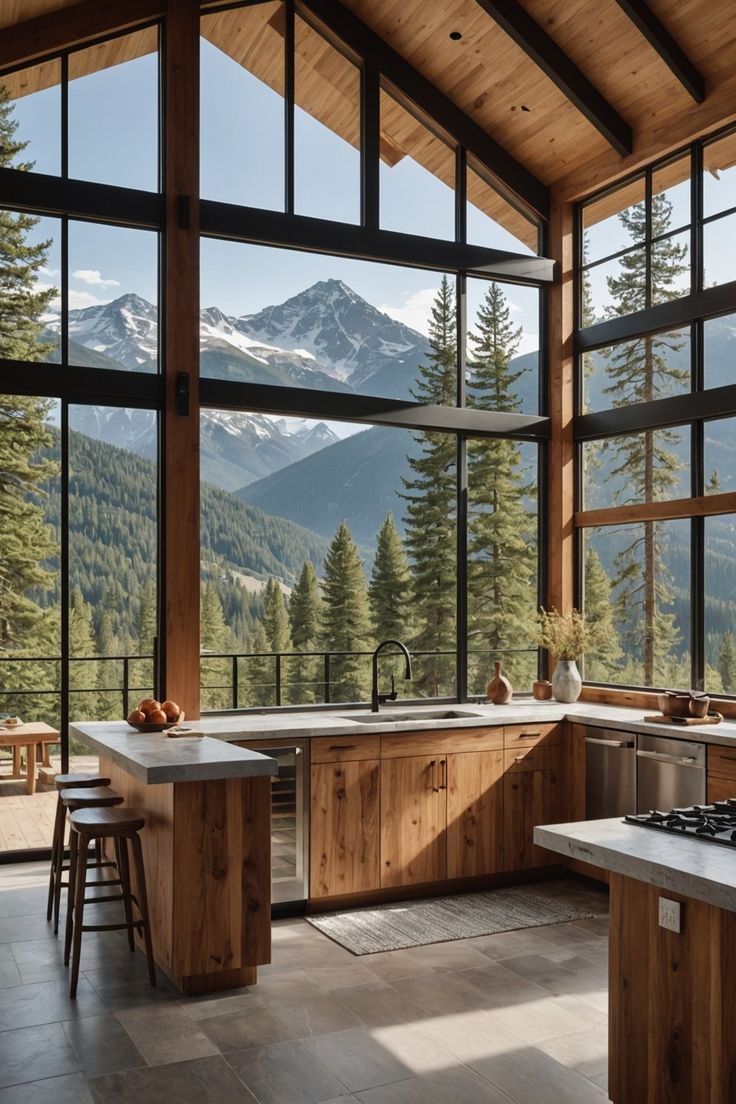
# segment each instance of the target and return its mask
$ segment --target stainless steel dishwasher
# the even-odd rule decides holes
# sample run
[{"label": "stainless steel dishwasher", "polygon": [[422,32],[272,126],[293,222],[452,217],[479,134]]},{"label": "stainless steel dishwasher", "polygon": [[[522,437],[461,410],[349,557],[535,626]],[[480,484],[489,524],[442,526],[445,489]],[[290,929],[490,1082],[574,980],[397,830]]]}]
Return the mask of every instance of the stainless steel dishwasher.
[{"label": "stainless steel dishwasher", "polygon": [[654,810],[664,811],[706,803],[706,750],[704,744],[688,741],[639,734],[637,741],[637,812],[644,813]]},{"label": "stainless steel dishwasher", "polygon": [[586,769],[586,819],[596,819],[623,816],[636,810],[636,738],[633,734],[595,727],[587,727],[585,737]]}]

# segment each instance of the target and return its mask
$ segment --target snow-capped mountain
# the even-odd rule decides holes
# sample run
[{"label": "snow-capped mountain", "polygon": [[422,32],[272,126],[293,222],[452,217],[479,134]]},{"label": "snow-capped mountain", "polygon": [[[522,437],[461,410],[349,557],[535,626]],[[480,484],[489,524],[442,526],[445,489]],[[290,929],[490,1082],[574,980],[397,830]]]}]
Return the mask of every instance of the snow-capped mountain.
[{"label": "snow-capped mountain", "polygon": [[69,336],[78,344],[111,358],[124,367],[133,370],[145,370],[156,364],[158,357],[158,320],[156,307],[145,299],[135,294],[127,294],[107,304],[69,311]]}]

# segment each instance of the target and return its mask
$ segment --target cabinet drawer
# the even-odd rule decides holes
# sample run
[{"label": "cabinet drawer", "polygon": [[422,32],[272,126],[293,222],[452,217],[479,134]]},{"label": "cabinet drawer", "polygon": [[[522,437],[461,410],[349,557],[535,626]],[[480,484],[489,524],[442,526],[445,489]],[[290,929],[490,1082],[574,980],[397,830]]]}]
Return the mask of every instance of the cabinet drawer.
[{"label": "cabinet drawer", "polygon": [[718,801],[723,801],[736,798],[736,779],[713,774],[709,773],[707,777],[707,802],[712,803]]},{"label": "cabinet drawer", "polygon": [[383,759],[422,755],[427,756],[484,751],[494,751],[503,749],[503,727],[469,726],[461,729],[426,730],[418,732],[384,733],[381,737],[381,755]]},{"label": "cabinet drawer", "polygon": [[370,760],[379,758],[380,750],[380,737],[377,733],[369,736],[345,737],[316,737],[311,740],[311,763],[327,763]]},{"label": "cabinet drawer", "polygon": [[548,746],[559,746],[562,725],[558,723],[551,723],[547,724],[536,724],[504,726],[504,746],[507,750],[544,743]]},{"label": "cabinet drawer", "polygon": [[709,746],[707,754],[708,774],[712,773],[727,778],[736,780],[736,746],[732,749],[728,747],[714,746]]},{"label": "cabinet drawer", "polygon": [[527,771],[545,769],[551,769],[556,766],[554,749],[547,746],[532,745],[519,747],[512,750],[506,750],[504,754],[504,767],[506,772],[517,771]]}]

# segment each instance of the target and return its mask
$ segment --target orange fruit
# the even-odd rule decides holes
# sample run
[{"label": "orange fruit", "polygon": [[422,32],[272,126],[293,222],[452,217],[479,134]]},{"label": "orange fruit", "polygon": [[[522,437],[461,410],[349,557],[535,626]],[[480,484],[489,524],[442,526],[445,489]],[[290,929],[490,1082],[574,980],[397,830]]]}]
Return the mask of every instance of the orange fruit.
[{"label": "orange fruit", "polygon": [[144,699],[139,703],[138,709],[147,714],[161,709],[160,703],[154,699]]},{"label": "orange fruit", "polygon": [[151,724],[163,724],[167,722],[167,717],[162,709],[151,710],[147,715],[147,722]]},{"label": "orange fruit", "polygon": [[138,709],[132,711],[127,718],[128,723],[135,725],[145,723],[146,719],[145,713],[142,710]]},{"label": "orange fruit", "polygon": [[169,719],[176,720],[181,712],[178,704],[171,700],[166,700],[161,706],[162,711],[164,712]]}]

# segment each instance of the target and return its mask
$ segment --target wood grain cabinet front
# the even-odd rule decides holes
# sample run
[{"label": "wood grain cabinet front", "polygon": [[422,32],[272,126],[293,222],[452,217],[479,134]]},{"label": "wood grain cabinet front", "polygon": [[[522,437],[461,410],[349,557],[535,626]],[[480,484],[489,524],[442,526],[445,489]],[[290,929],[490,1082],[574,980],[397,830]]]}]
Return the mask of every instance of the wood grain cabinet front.
[{"label": "wood grain cabinet front", "polygon": [[447,756],[434,755],[384,759],[381,763],[381,888],[408,886],[429,882],[445,880],[447,876]]},{"label": "wood grain cabinet front", "polygon": [[311,768],[310,883],[310,897],[317,898],[370,891],[380,888],[379,855],[380,762],[376,759],[335,763],[313,764]]},{"label": "wood grain cabinet front", "polygon": [[712,745],[707,750],[707,800],[711,802],[725,800],[736,797],[736,748],[732,750],[725,746]]},{"label": "wood grain cabinet front", "polygon": [[504,754],[501,750],[455,754],[447,756],[447,877],[451,879],[477,876],[499,872],[503,869],[503,794]]},{"label": "wood grain cabinet front", "polygon": [[508,871],[544,866],[559,860],[548,851],[533,844],[533,830],[536,825],[552,823],[560,819],[560,791],[558,766],[556,762],[550,769],[516,769],[506,772],[504,779],[504,869]]}]

